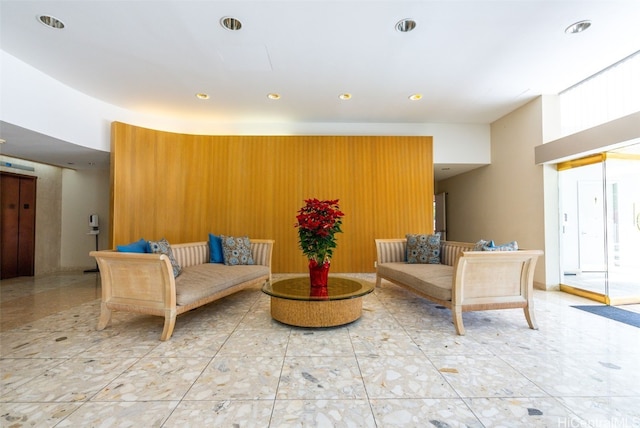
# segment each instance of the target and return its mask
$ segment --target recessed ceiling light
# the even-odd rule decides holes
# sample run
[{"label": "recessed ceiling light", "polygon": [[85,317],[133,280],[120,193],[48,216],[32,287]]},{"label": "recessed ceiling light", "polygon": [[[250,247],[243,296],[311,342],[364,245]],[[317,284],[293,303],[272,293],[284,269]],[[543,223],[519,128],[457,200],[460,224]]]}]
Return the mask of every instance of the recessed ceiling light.
[{"label": "recessed ceiling light", "polygon": [[587,20],[583,20],[575,23],[566,28],[565,31],[566,34],[576,34],[584,31],[590,27],[591,25],[591,21]]},{"label": "recessed ceiling light", "polygon": [[210,98],[208,94],[204,93],[197,93],[196,96],[197,98],[202,100],[206,100]]},{"label": "recessed ceiling light", "polygon": [[342,100],[348,100],[352,98],[352,95],[349,93],[343,93],[339,95],[339,98]]},{"label": "recessed ceiling light", "polygon": [[413,94],[408,97],[410,100],[415,101],[422,99],[422,94],[416,93],[417,94]]},{"label": "recessed ceiling light", "polygon": [[280,94],[276,93],[270,93],[266,96],[270,99],[273,100],[279,100],[281,98]]},{"label": "recessed ceiling light", "polygon": [[242,24],[238,19],[231,17],[223,17],[220,22],[222,26],[226,29],[233,31],[237,31],[241,29],[242,28]]},{"label": "recessed ceiling light", "polygon": [[46,15],[42,15],[38,16],[38,21],[44,25],[51,28],[56,29],[62,29],[66,26],[63,22],[56,18],[52,16]]},{"label": "recessed ceiling light", "polygon": [[413,30],[417,25],[416,20],[406,18],[396,23],[395,28],[397,31],[402,32],[409,32]]}]

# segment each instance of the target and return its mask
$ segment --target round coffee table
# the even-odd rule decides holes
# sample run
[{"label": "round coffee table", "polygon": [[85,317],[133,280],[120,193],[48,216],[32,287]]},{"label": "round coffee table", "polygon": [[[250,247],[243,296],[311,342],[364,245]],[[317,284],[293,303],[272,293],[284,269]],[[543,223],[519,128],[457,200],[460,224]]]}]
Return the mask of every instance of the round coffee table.
[{"label": "round coffee table", "polygon": [[262,286],[262,291],[271,297],[271,318],[286,324],[301,327],[332,327],[346,324],[357,320],[362,315],[362,297],[373,291],[374,285],[366,281],[330,275],[327,288],[310,287],[308,276],[295,277],[278,280],[272,282],[268,281]]}]

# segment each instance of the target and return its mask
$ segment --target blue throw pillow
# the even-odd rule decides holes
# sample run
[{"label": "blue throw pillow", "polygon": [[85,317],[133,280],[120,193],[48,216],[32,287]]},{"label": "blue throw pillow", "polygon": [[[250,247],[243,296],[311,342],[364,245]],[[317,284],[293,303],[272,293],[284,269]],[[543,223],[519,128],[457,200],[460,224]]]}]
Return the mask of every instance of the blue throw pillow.
[{"label": "blue throw pillow", "polygon": [[495,245],[494,241],[490,241],[490,243],[482,248],[483,251],[516,251],[518,250],[518,246],[517,241],[513,241],[505,244],[499,245]]},{"label": "blue throw pillow", "polygon": [[139,239],[141,240],[128,244],[124,245],[117,245],[117,249],[119,252],[142,253],[149,253],[150,251],[149,245],[147,241],[143,239]]},{"label": "blue throw pillow", "polygon": [[219,236],[209,233],[209,237],[210,263],[224,263],[224,259],[222,245],[222,240]]}]

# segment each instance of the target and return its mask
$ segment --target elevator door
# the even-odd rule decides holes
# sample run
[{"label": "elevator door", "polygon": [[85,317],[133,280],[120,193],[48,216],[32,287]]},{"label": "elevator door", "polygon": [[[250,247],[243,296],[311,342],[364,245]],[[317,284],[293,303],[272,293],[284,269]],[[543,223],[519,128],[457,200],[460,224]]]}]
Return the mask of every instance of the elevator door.
[{"label": "elevator door", "polygon": [[0,213],[1,233],[1,246],[0,250],[1,264],[0,279],[6,279],[21,276],[34,276],[35,246],[35,213],[36,191],[36,178],[28,176],[6,173],[2,173],[0,177],[0,189],[1,209]]}]

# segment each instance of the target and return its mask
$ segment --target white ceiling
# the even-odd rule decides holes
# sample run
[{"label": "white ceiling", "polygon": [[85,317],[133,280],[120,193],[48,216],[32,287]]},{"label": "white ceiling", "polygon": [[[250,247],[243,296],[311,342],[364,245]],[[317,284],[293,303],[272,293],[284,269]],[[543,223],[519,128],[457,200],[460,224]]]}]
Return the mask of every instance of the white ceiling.
[{"label": "white ceiling", "polygon": [[[365,123],[490,123],[540,94],[555,94],[640,50],[640,1],[482,0],[458,1],[328,1],[306,0],[276,1],[97,1],[12,1],[0,0],[1,49],[59,81],[90,96],[136,112],[217,122],[264,123],[274,122]],[[64,30],[53,30],[37,22],[37,15],[49,14],[66,23]],[[590,19],[593,26],[582,34],[566,35],[563,30],[573,22]],[[418,25],[410,34],[397,32],[394,25],[403,18],[413,18]],[[231,15],[242,22],[242,30],[233,32],[221,27],[220,19]],[[409,94],[423,93],[421,101],[408,101]],[[211,97],[204,102],[194,95],[203,91]],[[337,98],[344,91],[353,95],[347,102]],[[266,98],[272,91],[282,95],[277,101]],[[48,146],[39,148],[46,163]],[[10,154],[6,143],[2,153]]]}]

